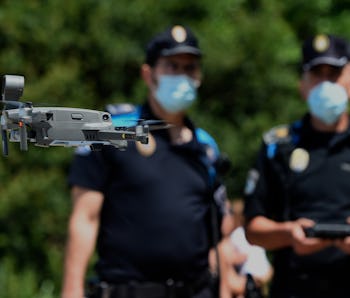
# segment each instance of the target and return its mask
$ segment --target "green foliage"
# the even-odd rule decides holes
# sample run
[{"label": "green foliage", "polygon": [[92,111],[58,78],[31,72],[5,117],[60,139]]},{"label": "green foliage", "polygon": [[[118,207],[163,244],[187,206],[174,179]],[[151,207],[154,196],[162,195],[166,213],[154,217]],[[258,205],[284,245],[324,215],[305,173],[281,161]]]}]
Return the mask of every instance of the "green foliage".
[{"label": "green foliage", "polygon": [[[80,0],[70,1],[48,0],[3,0],[0,6],[0,64],[2,74],[23,74],[27,78],[24,99],[40,105],[54,105],[103,109],[106,103],[129,101],[140,104],[146,96],[146,90],[139,76],[139,68],[144,58],[144,49],[149,38],[169,25],[177,23],[189,25],[198,36],[204,53],[203,62],[204,75],[198,103],[190,112],[198,124],[215,136],[222,150],[228,154],[233,164],[233,171],[227,179],[230,197],[241,197],[246,173],[253,161],[264,131],[275,125],[288,122],[300,116],[305,109],[303,101],[299,99],[298,84],[301,39],[311,34],[320,32],[333,33],[350,38],[350,1],[339,0],[291,1],[267,0],[207,0],[181,1],[177,0],[159,1],[154,0],[112,1]],[[35,297],[46,298],[58,296],[60,284],[65,235],[70,206],[69,193],[66,178],[72,154],[72,149],[58,148],[43,149],[30,145],[29,152],[20,152],[16,144],[10,144],[10,157],[0,159],[0,253],[0,283],[2,297]]]},{"label": "green foliage", "polygon": [[55,292],[55,285],[53,279],[46,279],[39,281],[41,279],[35,271],[30,269],[23,269],[19,272],[15,267],[14,262],[12,258],[4,257],[0,263],[0,286],[2,290],[2,297],[34,298],[52,298],[58,296],[54,294]]}]

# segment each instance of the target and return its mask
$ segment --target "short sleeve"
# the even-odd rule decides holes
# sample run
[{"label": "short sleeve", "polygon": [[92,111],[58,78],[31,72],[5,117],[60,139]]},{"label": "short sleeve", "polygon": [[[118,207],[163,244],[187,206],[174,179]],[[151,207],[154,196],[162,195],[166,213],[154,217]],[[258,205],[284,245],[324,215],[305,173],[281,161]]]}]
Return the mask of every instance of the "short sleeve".
[{"label": "short sleeve", "polygon": [[104,186],[106,182],[107,174],[107,166],[105,162],[104,155],[103,151],[93,151],[89,150],[83,151],[81,149],[76,151],[71,164],[69,173],[68,178],[68,183],[70,187],[74,186],[78,186],[90,189],[99,191],[103,191]]}]

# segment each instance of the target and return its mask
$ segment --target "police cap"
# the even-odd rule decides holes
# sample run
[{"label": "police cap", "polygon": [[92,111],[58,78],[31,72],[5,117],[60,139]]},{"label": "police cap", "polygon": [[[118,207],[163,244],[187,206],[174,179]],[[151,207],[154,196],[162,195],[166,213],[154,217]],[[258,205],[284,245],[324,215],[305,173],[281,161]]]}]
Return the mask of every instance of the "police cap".
[{"label": "police cap", "polygon": [[146,63],[152,66],[156,63],[157,59],[160,57],[170,56],[178,54],[192,54],[200,57],[202,54],[198,44],[198,40],[193,33],[188,27],[184,27],[179,25],[175,25],[166,29],[165,31],[157,35],[151,40],[147,46],[146,53]]},{"label": "police cap", "polygon": [[337,67],[343,67],[349,60],[349,46],[346,40],[333,35],[320,34],[306,39],[303,45],[302,50],[303,57],[302,64],[303,71],[307,71],[316,66],[321,64],[325,64]]}]

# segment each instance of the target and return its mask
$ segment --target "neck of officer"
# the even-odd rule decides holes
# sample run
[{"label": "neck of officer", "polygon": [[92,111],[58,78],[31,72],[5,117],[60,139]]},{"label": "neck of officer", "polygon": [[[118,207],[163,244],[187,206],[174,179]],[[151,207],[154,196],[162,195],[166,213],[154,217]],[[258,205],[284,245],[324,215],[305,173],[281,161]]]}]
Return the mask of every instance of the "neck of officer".
[{"label": "neck of officer", "polygon": [[323,132],[328,132],[341,133],[347,130],[349,126],[349,116],[347,112],[344,112],[339,118],[337,122],[333,124],[329,125],[324,123],[317,118],[312,116],[311,117],[311,124],[315,130],[317,130]]},{"label": "neck of officer", "polygon": [[170,113],[163,109],[157,101],[152,95],[149,95],[149,101],[150,107],[153,113],[157,118],[165,121],[166,123],[171,124],[175,126],[185,126],[184,120],[185,118],[185,112],[174,113]]},{"label": "neck of officer", "polygon": [[185,124],[185,112],[174,113],[170,113],[164,110],[160,105],[155,98],[150,95],[149,99],[149,103],[152,111],[157,118],[163,120],[167,123],[172,125],[168,130],[171,141],[174,144],[181,145],[190,142],[193,138],[193,134],[191,130]]}]

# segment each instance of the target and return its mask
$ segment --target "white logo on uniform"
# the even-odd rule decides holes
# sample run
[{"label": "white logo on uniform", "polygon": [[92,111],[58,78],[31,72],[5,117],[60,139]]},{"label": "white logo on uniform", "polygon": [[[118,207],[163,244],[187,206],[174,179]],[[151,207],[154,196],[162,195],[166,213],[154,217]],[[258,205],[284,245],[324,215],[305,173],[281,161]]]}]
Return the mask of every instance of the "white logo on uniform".
[{"label": "white logo on uniform", "polygon": [[341,169],[345,171],[350,172],[350,163],[347,163],[345,162],[340,165]]},{"label": "white logo on uniform", "polygon": [[290,169],[296,172],[301,172],[305,170],[309,164],[310,159],[309,154],[305,149],[300,148],[296,148],[292,153],[290,157],[289,164]]},{"label": "white logo on uniform", "polygon": [[245,195],[249,195],[253,193],[256,187],[258,181],[260,177],[260,176],[259,172],[255,169],[250,169],[252,170],[249,170],[248,174],[244,191]]}]

